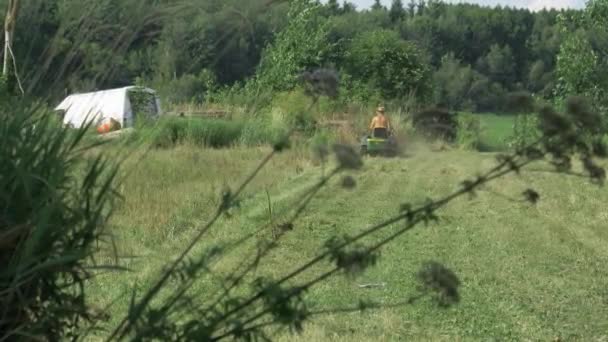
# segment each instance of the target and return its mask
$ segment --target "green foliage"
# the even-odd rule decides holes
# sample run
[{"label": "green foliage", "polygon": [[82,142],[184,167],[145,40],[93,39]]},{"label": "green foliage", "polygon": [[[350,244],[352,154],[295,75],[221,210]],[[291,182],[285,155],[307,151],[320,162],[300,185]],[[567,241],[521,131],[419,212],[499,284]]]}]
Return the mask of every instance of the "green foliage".
[{"label": "green foliage", "polygon": [[508,110],[504,100],[507,92],[500,84],[493,82],[485,77],[483,77],[472,84],[471,94],[475,94],[475,110],[481,112],[486,112],[490,111],[501,112]]},{"label": "green foliage", "polygon": [[194,119],[174,117],[175,118],[165,118],[160,121],[157,127],[152,128],[154,131],[151,142],[153,146],[163,148],[172,147],[179,144],[191,144],[199,146],[219,148],[222,147],[229,147],[239,142],[243,133],[244,123],[236,121],[229,121],[218,119]]},{"label": "green foliage", "polygon": [[128,95],[131,106],[131,110],[134,116],[137,125],[156,119],[160,113],[158,111],[156,99],[156,94],[149,92],[141,88],[137,87],[129,90]]},{"label": "green foliage", "polygon": [[459,146],[464,149],[470,149],[475,150],[480,147],[481,139],[481,122],[480,117],[471,113],[458,113],[458,128],[456,141]]},{"label": "green foliage", "polygon": [[381,4],[380,0],[374,0],[374,3],[371,8],[376,11],[382,10],[386,8]]},{"label": "green foliage", "polygon": [[218,120],[203,120],[196,124],[189,123],[186,132],[186,139],[189,141],[202,146],[216,147],[229,147],[239,140],[243,128],[243,124],[238,122],[229,122]]},{"label": "green foliage", "polygon": [[397,22],[401,20],[406,16],[406,12],[404,8],[402,0],[393,0],[389,11],[389,15],[392,22]]},{"label": "green foliage", "polygon": [[528,145],[533,143],[539,139],[541,135],[541,131],[539,129],[539,120],[538,115],[531,113],[518,114],[513,124],[512,134],[506,140],[507,146],[512,149],[521,149]]},{"label": "green foliage", "polygon": [[0,75],[0,101],[4,102],[8,102],[11,96],[9,89],[7,77],[2,75]]},{"label": "green foliage", "polygon": [[434,103],[439,106],[455,110],[486,111],[503,111],[505,108],[504,97],[506,93],[504,88],[499,81],[494,81],[492,77],[488,77],[468,65],[464,65],[460,60],[455,57],[452,52],[442,57],[440,66],[433,75],[434,87]]},{"label": "green foliage", "polygon": [[246,86],[241,83],[236,83],[230,86],[223,86],[216,88],[216,90],[208,94],[207,103],[216,103],[225,106],[235,106],[243,109],[247,112],[258,112],[263,108],[269,106],[273,98],[274,93],[273,92],[262,89],[257,93],[252,93]]},{"label": "green foliage", "polygon": [[469,66],[462,65],[460,61],[456,58],[452,52],[442,58],[440,68],[433,74],[434,88],[434,101],[437,105],[456,110],[467,109],[474,110],[480,94],[474,92],[474,85],[481,80],[481,76]]},{"label": "green foliage", "polygon": [[200,147],[223,148],[241,145],[248,146],[258,146],[275,144],[286,130],[284,127],[273,125],[268,117],[260,117],[238,120],[211,119],[176,117],[161,117],[158,121],[141,124],[133,133],[126,134],[119,140],[128,145],[139,144],[150,145],[156,148],[171,148],[181,145],[191,145]]},{"label": "green foliage", "polygon": [[340,5],[337,0],[328,0],[327,5],[326,4],[329,16],[330,15],[339,15],[340,13]]},{"label": "green foliage", "polygon": [[[450,54],[458,57],[460,68],[453,75],[472,80],[468,97],[477,101],[465,101],[464,108],[480,111],[500,111],[503,104],[498,99],[506,91],[526,89],[548,98],[556,82],[555,59],[562,40],[581,27],[598,57],[606,53],[607,47],[602,21],[602,1],[591,1],[587,15],[578,15],[581,19],[567,25],[568,29],[560,31],[555,18],[579,13],[572,10],[531,12],[517,9],[484,7],[467,4],[445,4],[438,2],[410,2],[409,6],[395,0],[392,12],[379,5],[373,11],[354,11],[349,3],[331,2],[324,6],[311,0],[281,2],[225,0],[159,2],[151,0],[58,1],[30,1],[23,5],[14,47],[24,84],[28,93],[45,94],[52,89],[55,101],[69,93],[108,88],[128,84],[138,77],[148,80],[148,86],[158,90],[166,103],[215,101],[215,95],[235,84],[249,84],[233,97],[241,102],[254,102],[263,94],[293,88],[300,73],[311,68],[332,66],[341,71],[341,79],[347,72],[351,77],[348,86],[353,98],[376,100],[379,92],[384,99],[407,96],[419,75],[408,74],[409,68],[402,68],[400,58],[392,56],[374,66],[387,65],[386,69],[372,76],[348,65],[352,43],[372,31],[385,30],[416,46],[427,69],[441,69],[443,57]],[[364,66],[375,63],[382,53],[378,50],[360,58]],[[435,96],[447,95],[441,102],[454,103],[453,97],[459,91],[438,91]],[[443,85],[427,78],[426,87]],[[9,89],[15,88],[11,73]],[[36,71],[38,66],[45,70],[44,75]]]},{"label": "green foliage", "polygon": [[557,72],[559,76],[559,82],[562,87],[561,91],[565,94],[582,94],[592,92],[595,84],[598,61],[598,57],[593,50],[589,41],[583,32],[579,31],[578,34],[571,35],[563,42],[557,60]]},{"label": "green foliage", "polygon": [[360,34],[353,41],[347,53],[346,71],[350,75],[367,83],[368,86],[379,90],[385,99],[404,98],[413,95],[423,99],[430,94],[431,87],[429,66],[424,61],[422,52],[411,42],[402,40],[396,32],[388,30],[375,30]]},{"label": "green foliage", "polygon": [[273,127],[290,129],[306,133],[312,133],[316,127],[316,119],[312,106],[312,101],[300,88],[294,91],[278,93],[274,98],[270,106],[272,123]]},{"label": "green foliage", "polygon": [[86,157],[89,147],[81,143],[87,128],[72,132],[54,123],[49,112],[17,111],[14,106],[10,111],[4,107],[0,113],[0,214],[0,308],[0,340],[28,340],[32,338],[44,337],[48,340],[72,339],[87,320],[94,319],[85,300],[85,282],[92,276],[92,256],[112,207],[115,186],[114,181],[117,169],[103,156]]},{"label": "green foliage", "polygon": [[321,5],[310,0],[295,0],[290,3],[288,15],[289,23],[285,29],[278,33],[273,43],[265,49],[256,77],[248,85],[255,93],[259,89],[278,91],[291,90],[296,86],[299,75],[303,72],[310,69],[323,66],[326,61],[331,50],[331,45],[327,44],[328,25],[326,21],[321,15],[322,9]]},{"label": "green foliage", "polygon": [[592,29],[599,29],[604,31],[608,30],[608,1],[604,0],[588,0],[586,4],[586,9],[585,13],[587,22]]},{"label": "green foliage", "polygon": [[366,82],[353,77],[347,74],[341,75],[343,86],[340,91],[340,99],[345,103],[359,103],[361,104],[378,103],[382,102],[383,96],[381,89],[370,87],[370,85]]},{"label": "green foliage", "polygon": [[493,44],[490,48],[490,50],[486,56],[480,62],[482,68],[487,74],[493,82],[496,82],[504,86],[514,85],[515,68],[514,57],[511,48],[506,45],[501,47],[499,44]]},{"label": "green foliage", "polygon": [[268,118],[261,117],[244,121],[239,142],[246,146],[258,146],[265,145],[278,139],[282,130],[273,128]]},{"label": "green foliage", "polygon": [[202,69],[199,75],[185,74],[178,78],[172,78],[169,80],[159,80],[153,83],[159,83],[156,87],[166,103],[202,103],[210,98],[212,93],[216,91],[217,87],[217,83],[216,77],[213,72],[207,69]]},{"label": "green foliage", "polygon": [[550,97],[555,86],[553,79],[553,73],[547,71],[546,63],[541,60],[536,60],[530,67],[527,78],[528,88],[531,92],[537,94],[542,97],[546,98]]},{"label": "green foliage", "polygon": [[328,130],[317,130],[308,142],[311,151],[315,161],[323,163],[327,162],[327,158],[329,154],[330,150],[330,146],[337,142],[336,136],[334,131]]},{"label": "green foliage", "polygon": [[557,94],[563,98],[573,94],[585,96],[591,100],[596,108],[601,111],[608,109],[608,78],[604,72],[608,67],[608,61],[605,57],[608,51],[608,0],[594,0],[588,2],[585,10],[577,15],[568,16],[564,15],[559,17],[560,28],[565,37],[557,57],[557,72],[559,83]]}]

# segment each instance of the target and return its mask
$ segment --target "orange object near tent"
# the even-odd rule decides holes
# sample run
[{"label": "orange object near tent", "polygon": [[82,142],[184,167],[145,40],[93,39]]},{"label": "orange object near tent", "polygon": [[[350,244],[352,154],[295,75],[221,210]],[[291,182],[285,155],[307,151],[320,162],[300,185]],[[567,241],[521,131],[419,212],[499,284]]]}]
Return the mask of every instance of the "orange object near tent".
[{"label": "orange object near tent", "polygon": [[112,118],[107,118],[103,120],[102,120],[98,126],[97,127],[97,131],[99,134],[103,134],[118,130],[120,130],[121,126],[119,122],[116,120]]}]

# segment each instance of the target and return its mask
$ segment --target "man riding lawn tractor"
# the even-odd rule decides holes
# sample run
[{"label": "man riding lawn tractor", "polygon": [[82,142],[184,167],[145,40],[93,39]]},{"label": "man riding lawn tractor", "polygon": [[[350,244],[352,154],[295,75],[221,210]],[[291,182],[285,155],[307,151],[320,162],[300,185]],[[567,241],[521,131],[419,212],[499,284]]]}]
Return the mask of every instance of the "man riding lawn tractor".
[{"label": "man riding lawn tractor", "polygon": [[362,139],[361,148],[361,154],[371,154],[395,155],[397,151],[396,141],[392,133],[390,121],[385,115],[385,111],[384,107],[379,107],[376,112],[376,114],[371,121],[369,129],[372,133],[367,135]]}]

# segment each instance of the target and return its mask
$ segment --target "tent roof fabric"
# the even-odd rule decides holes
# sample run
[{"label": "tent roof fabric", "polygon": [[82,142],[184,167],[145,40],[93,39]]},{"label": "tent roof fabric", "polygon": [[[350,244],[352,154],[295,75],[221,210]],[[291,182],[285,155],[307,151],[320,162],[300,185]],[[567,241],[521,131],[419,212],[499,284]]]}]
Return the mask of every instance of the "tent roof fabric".
[{"label": "tent roof fabric", "polygon": [[[101,118],[112,118],[123,124],[131,117],[131,108],[128,96],[128,91],[135,88],[140,88],[134,86],[120,88],[86,93],[74,94],[66,97],[54,110],[64,110],[65,114],[63,120],[65,124],[70,124],[76,127],[81,127],[91,120],[97,120]],[[144,91],[153,94],[157,93],[153,90],[148,88],[141,88]]]}]

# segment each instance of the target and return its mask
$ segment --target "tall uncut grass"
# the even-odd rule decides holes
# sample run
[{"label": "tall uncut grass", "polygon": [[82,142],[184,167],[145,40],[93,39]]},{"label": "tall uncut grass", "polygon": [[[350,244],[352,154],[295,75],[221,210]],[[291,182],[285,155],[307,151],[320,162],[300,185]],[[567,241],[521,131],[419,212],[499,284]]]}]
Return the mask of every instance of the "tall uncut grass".
[{"label": "tall uncut grass", "polygon": [[92,258],[96,245],[102,236],[105,222],[111,213],[117,168],[102,156],[86,156],[90,147],[82,144],[87,127],[74,132],[59,126],[48,112],[15,107],[10,110],[3,106],[0,112],[0,265],[0,340],[60,340],[77,336],[84,321],[96,319],[88,309],[85,293],[85,281],[92,275],[92,270],[99,267]]}]

